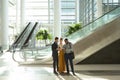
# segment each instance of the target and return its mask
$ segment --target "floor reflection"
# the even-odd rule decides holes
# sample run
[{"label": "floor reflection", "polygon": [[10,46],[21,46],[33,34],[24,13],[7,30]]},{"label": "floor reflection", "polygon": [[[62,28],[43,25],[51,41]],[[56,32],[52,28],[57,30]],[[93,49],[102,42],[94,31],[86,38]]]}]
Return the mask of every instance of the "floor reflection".
[{"label": "floor reflection", "polygon": [[[95,65],[91,67],[88,68],[88,65],[83,66],[79,65],[75,65],[75,74],[77,75],[72,75],[72,73],[69,74],[71,75],[67,75],[64,73],[56,75],[53,72],[53,70],[52,65],[20,65],[14,62],[10,56],[12,54],[5,54],[4,56],[0,57],[0,80],[119,80],[120,78],[120,66],[113,66],[111,65],[111,70],[99,70],[100,65]],[[107,66],[102,65],[101,67],[108,68],[110,67],[109,65]],[[93,70],[97,68],[98,68],[98,70]]]}]

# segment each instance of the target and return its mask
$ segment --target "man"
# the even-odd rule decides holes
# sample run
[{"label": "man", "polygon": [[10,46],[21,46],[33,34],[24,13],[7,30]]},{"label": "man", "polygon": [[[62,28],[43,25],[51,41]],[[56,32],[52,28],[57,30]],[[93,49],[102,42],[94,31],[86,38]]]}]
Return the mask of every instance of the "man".
[{"label": "man", "polygon": [[75,75],[74,71],[73,60],[73,59],[70,54],[73,50],[72,48],[72,44],[68,41],[68,39],[63,40],[65,41],[65,46],[64,44],[63,48],[65,52],[65,56],[64,54],[65,58],[65,61],[67,70],[67,74],[69,74],[69,66],[68,62],[69,60],[70,64],[73,75]]},{"label": "man", "polygon": [[58,71],[58,37],[55,37],[55,40],[53,44],[52,45],[52,51],[53,63],[53,71],[56,75],[57,73],[56,68],[56,66]]}]

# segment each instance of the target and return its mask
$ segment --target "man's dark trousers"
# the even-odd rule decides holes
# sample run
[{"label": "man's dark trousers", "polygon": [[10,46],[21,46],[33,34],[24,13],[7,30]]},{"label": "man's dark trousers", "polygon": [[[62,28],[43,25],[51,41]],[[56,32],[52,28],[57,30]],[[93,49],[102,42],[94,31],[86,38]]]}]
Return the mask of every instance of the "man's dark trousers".
[{"label": "man's dark trousers", "polygon": [[58,49],[57,51],[58,46],[57,43],[54,42],[52,45],[52,51],[53,63],[54,72],[56,72],[56,66],[58,71]]},{"label": "man's dark trousers", "polygon": [[73,61],[73,59],[71,59],[71,57],[69,53],[65,53],[65,60],[67,71],[68,75],[69,73],[69,65],[68,60],[70,62],[71,70],[74,75]]},{"label": "man's dark trousers", "polygon": [[58,55],[53,55],[53,64],[54,72],[56,72],[56,66],[58,71]]}]

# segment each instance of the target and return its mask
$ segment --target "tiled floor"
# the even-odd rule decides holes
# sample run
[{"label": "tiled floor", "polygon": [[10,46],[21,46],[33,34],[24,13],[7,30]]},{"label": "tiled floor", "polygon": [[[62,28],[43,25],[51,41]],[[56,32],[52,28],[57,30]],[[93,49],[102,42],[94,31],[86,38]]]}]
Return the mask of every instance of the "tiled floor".
[{"label": "tiled floor", "polygon": [[70,75],[62,74],[57,75],[53,74],[53,70],[52,65],[20,65],[15,62],[11,59],[11,53],[8,53],[4,54],[4,55],[0,57],[0,80],[120,80],[120,65],[75,65],[75,71],[76,75],[75,76],[71,74]]}]

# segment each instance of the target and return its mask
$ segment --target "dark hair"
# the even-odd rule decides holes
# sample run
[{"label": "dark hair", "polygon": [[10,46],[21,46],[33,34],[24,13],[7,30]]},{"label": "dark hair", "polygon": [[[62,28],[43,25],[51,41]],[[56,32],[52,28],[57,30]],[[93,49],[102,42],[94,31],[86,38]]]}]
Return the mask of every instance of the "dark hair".
[{"label": "dark hair", "polygon": [[66,39],[65,37],[65,41],[68,41],[67,37]]},{"label": "dark hair", "polygon": [[63,40],[63,38],[60,38],[60,40]]},{"label": "dark hair", "polygon": [[58,37],[55,37],[55,40],[58,40]]}]

